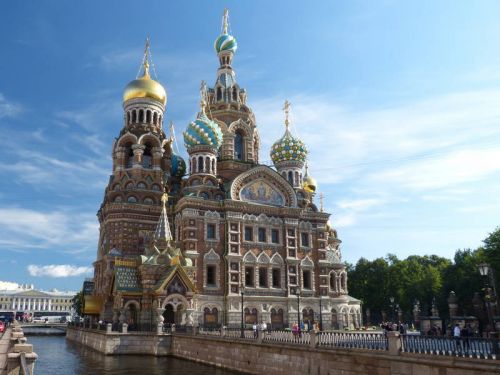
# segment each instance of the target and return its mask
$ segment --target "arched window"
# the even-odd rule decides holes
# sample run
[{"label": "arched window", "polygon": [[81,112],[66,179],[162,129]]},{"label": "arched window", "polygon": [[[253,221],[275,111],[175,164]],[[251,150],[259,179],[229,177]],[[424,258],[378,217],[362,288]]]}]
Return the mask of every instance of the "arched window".
[{"label": "arched window", "polygon": [[130,196],[129,198],[128,196],[127,202],[130,203],[137,203],[137,198],[134,196]]},{"label": "arched window", "polygon": [[222,99],[222,90],[219,86],[219,88],[217,88],[217,101],[223,100]]},{"label": "arched window", "polygon": [[295,186],[299,186],[300,184],[299,178],[299,174],[296,170],[295,175]]},{"label": "arched window", "polygon": [[120,196],[116,196],[114,199],[114,203],[121,203],[122,201],[122,197]]},{"label": "arched window", "polygon": [[207,156],[205,159],[205,173],[209,173],[211,172],[210,169],[211,164],[210,162],[210,158]]},{"label": "arched window", "polygon": [[131,143],[130,143],[126,145],[126,155],[125,166],[126,168],[130,168],[133,166],[135,158],[134,159],[134,154]]},{"label": "arched window", "polygon": [[158,125],[161,125],[162,123],[162,117],[163,116],[159,115],[159,121]]},{"label": "arched window", "polygon": [[144,112],[141,108],[141,110],[139,110],[139,122],[142,123],[144,122]]},{"label": "arched window", "polygon": [[215,168],[215,161],[216,160],[212,159],[212,163],[210,164],[212,164],[212,168],[211,169],[213,174],[214,174],[216,173]]},{"label": "arched window", "polygon": [[196,166],[197,168],[196,158],[192,158],[192,166],[191,171],[192,175],[194,172],[195,174],[197,169]]},{"label": "arched window", "polygon": [[210,199],[209,198],[209,194],[206,192],[202,192],[200,193],[200,197],[201,197],[206,200]]},{"label": "arched window", "polygon": [[147,189],[147,187],[145,183],[144,182],[140,182],[137,184],[137,188],[140,189]]},{"label": "arched window", "polygon": [[146,115],[146,121],[147,123],[151,123],[151,111],[149,110],[147,110]]},{"label": "arched window", "polygon": [[158,122],[158,117],[157,112],[154,112],[153,117],[153,123],[156,125],[158,125],[157,120]]},{"label": "arched window", "polygon": [[288,173],[288,179],[289,183],[293,185],[293,173],[294,172],[290,171]]},{"label": "arched window", "polygon": [[152,186],[152,190],[155,191],[160,191],[160,186],[156,184],[153,184]]},{"label": "arched window", "polygon": [[134,124],[137,120],[137,114],[136,110],[133,110],[132,113],[132,121]]},{"label": "arched window", "polygon": [[143,203],[146,204],[150,205],[154,204],[154,200],[151,198],[148,197],[144,199]]},{"label": "arched window", "polygon": [[130,124],[130,112],[127,112],[127,117],[125,118],[127,118],[126,122],[128,123],[126,124]]},{"label": "arched window", "polygon": [[145,143],[145,148],[142,157],[142,166],[145,168],[151,168],[152,166],[152,148],[150,144],[148,142],[146,145]]},{"label": "arched window", "polygon": [[243,160],[243,154],[244,150],[243,143],[243,137],[242,132],[238,131],[235,133],[234,142],[234,158],[237,160]]},{"label": "arched window", "polygon": [[200,156],[198,158],[198,172],[201,173],[203,172],[203,158],[204,157]]},{"label": "arched window", "polygon": [[133,182],[129,182],[125,185],[125,189],[128,190],[130,190],[134,188],[134,186]]},{"label": "arched window", "polygon": [[333,290],[337,289],[336,288],[336,278],[335,273],[331,272],[333,273],[330,273],[330,281],[329,279],[330,284],[330,288]]},{"label": "arched window", "polygon": [[237,89],[235,88],[233,88],[233,101],[237,101]]}]

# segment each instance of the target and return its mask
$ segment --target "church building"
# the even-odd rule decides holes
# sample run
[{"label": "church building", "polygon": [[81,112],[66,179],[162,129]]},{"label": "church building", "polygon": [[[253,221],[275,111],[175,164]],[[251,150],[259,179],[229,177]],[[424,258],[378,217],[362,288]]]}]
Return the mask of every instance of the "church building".
[{"label": "church building", "polygon": [[[144,53],[141,75],[126,86],[123,96],[123,126],[112,146],[113,169],[98,214],[100,233],[92,287],[86,291],[85,314],[92,314],[104,321],[154,327],[160,322],[185,326],[239,327],[243,318],[246,325],[264,322],[273,328],[287,327],[298,321],[310,325],[321,321],[324,329],[358,328],[361,324],[360,301],[348,295],[346,268],[342,262],[337,232],[329,223],[329,214],[315,203],[317,184],[307,171],[308,151],[304,142],[291,132],[288,101],[284,106],[283,136],[275,141],[270,150],[261,150],[261,136],[244,88],[237,82],[233,62],[237,48],[236,38],[229,33],[227,9],[223,15],[222,30],[214,45],[219,63],[213,88],[202,82],[199,113],[182,133],[188,157],[185,161],[177,149],[172,124],[167,137],[165,122],[167,99],[166,90],[152,75],[148,40]],[[273,166],[259,164],[259,153],[269,153]]]}]

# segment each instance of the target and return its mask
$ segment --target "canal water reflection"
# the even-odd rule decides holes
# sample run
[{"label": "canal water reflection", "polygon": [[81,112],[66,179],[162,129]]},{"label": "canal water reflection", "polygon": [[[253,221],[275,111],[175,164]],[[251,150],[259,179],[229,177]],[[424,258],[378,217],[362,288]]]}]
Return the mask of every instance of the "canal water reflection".
[{"label": "canal water reflection", "polygon": [[238,373],[179,359],[168,357],[140,356],[105,356],[95,351],[75,344],[69,341],[63,336],[30,336],[27,341],[34,345],[34,350],[38,355],[38,359],[35,365],[35,375],[85,375],[89,374],[94,375],[124,374],[129,375],[136,374],[147,375],[165,374],[174,375],[178,374],[189,375],[234,375]]}]

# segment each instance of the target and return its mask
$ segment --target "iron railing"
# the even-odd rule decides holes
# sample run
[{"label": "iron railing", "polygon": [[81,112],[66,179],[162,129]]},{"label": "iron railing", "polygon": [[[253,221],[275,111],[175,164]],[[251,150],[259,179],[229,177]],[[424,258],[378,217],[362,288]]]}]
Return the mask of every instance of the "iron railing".
[{"label": "iron railing", "polygon": [[374,350],[388,350],[388,341],[387,336],[382,333],[347,332],[319,332],[317,335],[317,342],[319,347],[328,348],[352,348]]}]

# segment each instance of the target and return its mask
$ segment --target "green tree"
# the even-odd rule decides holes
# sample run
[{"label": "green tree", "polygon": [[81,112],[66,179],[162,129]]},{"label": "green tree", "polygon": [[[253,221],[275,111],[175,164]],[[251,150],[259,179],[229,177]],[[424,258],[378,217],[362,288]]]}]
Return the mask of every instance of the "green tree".
[{"label": "green tree", "polygon": [[483,241],[484,245],[483,250],[484,259],[492,268],[494,270],[496,286],[499,287],[500,277],[500,227],[497,227],[496,230],[489,234],[489,236]]},{"label": "green tree", "polygon": [[72,306],[77,316],[82,316],[83,310],[83,301],[84,297],[83,295],[83,291],[79,291],[72,299]]}]

